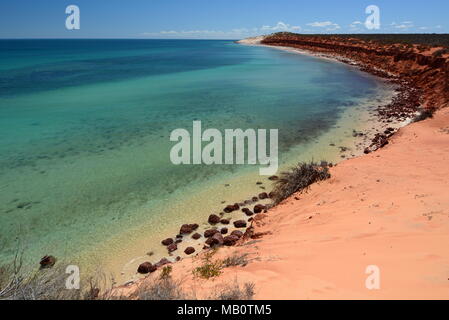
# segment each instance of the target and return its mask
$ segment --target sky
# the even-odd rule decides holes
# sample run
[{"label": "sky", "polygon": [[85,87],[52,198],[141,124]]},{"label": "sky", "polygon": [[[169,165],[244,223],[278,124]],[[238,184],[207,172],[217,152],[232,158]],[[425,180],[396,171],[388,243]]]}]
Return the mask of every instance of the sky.
[{"label": "sky", "polygon": [[[449,33],[449,0],[368,0],[219,0],[67,0],[0,0],[0,38],[139,38],[174,39],[236,39],[282,31],[302,33]],[[380,14],[380,29],[370,30],[365,27],[365,22],[368,16],[364,10],[370,5],[378,6]],[[66,29],[66,8],[70,5],[76,5],[80,11],[80,28],[73,30]]]}]

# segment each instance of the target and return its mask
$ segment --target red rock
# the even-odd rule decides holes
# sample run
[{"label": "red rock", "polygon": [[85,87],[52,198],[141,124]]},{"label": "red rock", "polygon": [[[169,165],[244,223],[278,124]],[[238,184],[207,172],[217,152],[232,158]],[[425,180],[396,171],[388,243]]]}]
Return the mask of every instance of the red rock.
[{"label": "red rock", "polygon": [[208,221],[209,223],[214,225],[215,224],[219,223],[220,221],[220,217],[214,214],[213,214],[209,216]]},{"label": "red rock", "polygon": [[154,272],[157,270],[157,267],[153,265],[149,262],[145,262],[141,264],[140,264],[138,268],[137,272],[141,274],[146,274]]},{"label": "red rock", "polygon": [[266,206],[259,204],[255,206],[254,209],[254,213],[258,214],[259,213],[264,212],[262,211],[266,210]]},{"label": "red rock", "polygon": [[177,250],[177,244],[173,243],[174,244],[169,245],[167,248],[170,253]]},{"label": "red rock", "polygon": [[244,235],[242,231],[238,230],[234,230],[231,234],[233,236],[235,236],[239,238],[243,237],[243,235]]},{"label": "red rock", "polygon": [[261,193],[258,195],[259,199],[264,200],[262,199],[267,199],[268,198],[268,194],[266,192],[262,192],[264,193]]},{"label": "red rock", "polygon": [[237,228],[245,228],[247,226],[247,222],[243,220],[239,220],[234,222],[234,226]]},{"label": "red rock", "polygon": [[189,234],[196,230],[199,226],[198,224],[183,224],[180,230],[180,234]]},{"label": "red rock", "polygon": [[232,246],[236,244],[236,242],[240,239],[236,236],[234,235],[230,235],[223,238],[223,244],[227,246]]},{"label": "red rock", "polygon": [[238,203],[233,204],[235,205],[229,205],[225,207],[223,211],[226,213],[230,213],[234,211],[236,211],[240,209],[240,207]]},{"label": "red rock", "polygon": [[191,237],[195,240],[199,240],[197,239],[201,238],[201,234],[197,233],[196,233]]},{"label": "red rock", "polygon": [[184,252],[188,255],[190,255],[194,253],[195,251],[196,250],[192,247],[187,247]]},{"label": "red rock", "polygon": [[163,239],[161,243],[165,246],[167,246],[173,243],[174,242],[172,238],[168,238],[164,240]]},{"label": "red rock", "polygon": [[206,238],[209,238],[213,236],[214,234],[220,232],[216,229],[208,229],[210,230],[206,230],[204,233],[204,237]]}]

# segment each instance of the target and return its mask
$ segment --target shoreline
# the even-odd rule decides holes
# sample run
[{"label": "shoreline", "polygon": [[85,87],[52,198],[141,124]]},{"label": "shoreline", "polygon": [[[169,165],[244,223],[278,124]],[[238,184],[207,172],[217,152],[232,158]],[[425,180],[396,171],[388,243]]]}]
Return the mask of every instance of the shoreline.
[{"label": "shoreline", "polygon": [[[383,126],[393,126],[394,121],[398,121],[394,125],[400,124],[393,130],[387,130],[384,132],[379,131],[371,141],[371,145],[366,146],[363,153],[368,154],[378,150],[388,145],[390,138],[394,138],[395,133],[401,128],[409,124],[411,118],[417,115],[418,107],[410,108],[407,113],[399,113],[396,109],[400,109],[401,106],[410,101],[410,97],[415,93],[414,89],[409,86],[409,84],[398,77],[379,69],[373,69],[369,67],[351,60],[348,60],[343,58],[339,59],[334,56],[318,54],[311,52],[309,54],[316,57],[342,62],[358,68],[359,70],[384,79],[398,86],[396,96],[392,97],[392,102],[386,105],[377,106],[375,112],[380,129]],[[303,54],[308,52],[299,52],[295,49],[277,46],[274,47],[261,44],[261,45],[285,50]],[[139,280],[134,283],[130,283],[125,287],[126,291],[140,283],[146,280]],[[183,261],[175,263],[185,272],[187,263]],[[252,220],[249,229],[252,229],[254,220]],[[270,207],[267,211],[277,210],[275,206],[272,210]],[[266,214],[262,214],[255,217],[266,216]],[[225,251],[233,250],[228,248],[222,250]],[[259,45],[254,43],[248,45]],[[207,252],[206,249],[201,252]],[[240,245],[244,245],[241,241]],[[195,263],[192,261],[192,265]]]}]

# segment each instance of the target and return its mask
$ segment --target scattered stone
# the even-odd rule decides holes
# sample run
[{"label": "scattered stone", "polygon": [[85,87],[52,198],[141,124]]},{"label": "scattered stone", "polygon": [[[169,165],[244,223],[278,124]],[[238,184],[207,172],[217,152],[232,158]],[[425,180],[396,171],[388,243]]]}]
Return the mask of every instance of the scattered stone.
[{"label": "scattered stone", "polygon": [[154,272],[157,270],[157,267],[153,265],[149,262],[145,262],[141,264],[140,264],[137,270],[138,273],[142,274],[146,274]]},{"label": "scattered stone", "polygon": [[168,239],[162,240],[161,244],[162,242],[162,245],[167,246],[173,243],[175,241],[171,238],[166,238]]},{"label": "scattered stone", "polygon": [[41,268],[50,268],[54,266],[56,262],[56,258],[53,256],[49,256],[47,255],[42,258],[41,257],[40,264]]},{"label": "scattered stone", "polygon": [[227,234],[228,232],[228,228],[222,228],[220,231],[221,234]]},{"label": "scattered stone", "polygon": [[198,233],[194,233],[196,234],[193,234],[192,238],[195,240],[197,240],[201,238],[201,234]]},{"label": "scattered stone", "polygon": [[255,206],[253,212],[254,210],[255,215],[256,214],[263,212],[265,209],[266,211],[266,206],[259,204]]},{"label": "scattered stone", "polygon": [[236,211],[240,209],[240,206],[236,203],[233,205],[229,205],[224,208],[224,212],[227,213],[232,213],[230,212]]},{"label": "scattered stone", "polygon": [[243,208],[242,210],[247,216],[251,216],[255,214],[251,211],[251,210],[247,208]]},{"label": "scattered stone", "polygon": [[230,222],[230,220],[228,219],[222,219],[220,220],[221,224],[228,225]]},{"label": "scattered stone", "polygon": [[231,236],[235,236],[240,239],[244,235],[242,231],[238,230],[233,230],[235,231],[231,232]]},{"label": "scattered stone", "polygon": [[218,215],[212,214],[211,214],[208,219],[208,222],[213,225],[219,223],[220,221],[220,217]]},{"label": "scattered stone", "polygon": [[184,252],[185,254],[190,255],[194,253],[195,251],[196,250],[192,247],[187,247]]},{"label": "scattered stone", "polygon": [[275,176],[272,176],[268,178],[270,181],[274,181],[279,180],[279,177],[274,175]]},{"label": "scattered stone", "polygon": [[236,244],[236,243],[239,239],[240,238],[234,235],[230,235],[223,238],[223,244],[227,246],[232,246]]},{"label": "scattered stone", "polygon": [[196,230],[199,226],[198,224],[183,224],[180,230],[180,234],[189,234]]},{"label": "scattered stone", "polygon": [[208,229],[210,230],[206,230],[204,233],[204,237],[207,238],[208,238],[212,237],[215,233],[219,233],[220,232],[216,229]]},{"label": "scattered stone", "polygon": [[258,197],[259,199],[264,200],[262,199],[267,199],[269,197],[267,193],[265,192],[261,193],[258,195]]},{"label": "scattered stone", "polygon": [[175,243],[172,244],[167,247],[169,253],[170,253],[177,250],[177,244]]},{"label": "scattered stone", "polygon": [[237,228],[245,228],[247,225],[246,221],[242,220],[239,220],[234,222],[234,226]]}]

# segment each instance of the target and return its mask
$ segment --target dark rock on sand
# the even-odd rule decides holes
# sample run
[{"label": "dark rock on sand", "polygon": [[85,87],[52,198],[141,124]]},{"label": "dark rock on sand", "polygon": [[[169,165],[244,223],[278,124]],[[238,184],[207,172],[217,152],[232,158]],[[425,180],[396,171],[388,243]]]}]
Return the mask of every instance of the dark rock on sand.
[{"label": "dark rock on sand", "polygon": [[184,254],[190,255],[194,253],[195,251],[196,250],[192,247],[187,247],[184,252],[186,253]]},{"label": "dark rock on sand", "polygon": [[259,204],[255,206],[254,209],[254,213],[258,214],[259,213],[264,212],[262,211],[266,210],[266,206]]},{"label": "dark rock on sand", "polygon": [[213,214],[209,216],[208,221],[211,224],[216,224],[220,222],[220,217],[217,215]]},{"label": "dark rock on sand", "polygon": [[162,245],[167,246],[173,243],[175,241],[171,238],[166,238],[168,239],[162,240],[161,244],[162,242]]},{"label": "dark rock on sand", "polygon": [[230,213],[234,211],[236,211],[240,209],[240,205],[239,207],[238,203],[234,203],[236,204],[226,206],[224,209],[225,214],[226,213]]},{"label": "dark rock on sand", "polygon": [[180,234],[189,234],[196,230],[199,226],[198,224],[183,224],[180,230]]},{"label": "dark rock on sand", "polygon": [[272,176],[268,178],[270,181],[274,181],[279,180],[279,177],[277,176]]},{"label": "dark rock on sand", "polygon": [[227,246],[232,246],[236,244],[236,243],[239,239],[240,238],[234,235],[230,235],[223,238],[223,244]]},{"label": "dark rock on sand", "polygon": [[41,268],[50,268],[54,266],[56,262],[56,258],[53,256],[49,256],[47,255],[42,258],[41,257],[40,264]]},{"label": "dark rock on sand", "polygon": [[247,216],[251,216],[255,214],[251,211],[251,210],[247,208],[243,208],[242,210]]},{"label": "dark rock on sand", "polygon": [[170,253],[177,250],[177,244],[173,243],[174,244],[169,245],[167,248]]},{"label": "dark rock on sand", "polygon": [[192,238],[195,240],[197,240],[201,238],[201,234],[198,233],[194,233],[196,234],[193,234]]},{"label": "dark rock on sand", "polygon": [[261,193],[258,195],[259,199],[264,200],[262,199],[267,199],[268,198],[268,194],[266,192],[262,192],[264,193]]},{"label": "dark rock on sand", "polygon": [[246,221],[242,220],[239,220],[234,222],[234,226],[237,228],[245,228],[247,225]]},{"label": "dark rock on sand", "polygon": [[220,232],[216,229],[209,229],[204,232],[204,236],[205,238],[209,238],[213,236],[215,234]]},{"label": "dark rock on sand", "polygon": [[224,241],[223,239],[224,239],[221,233],[216,233],[211,237],[207,239],[206,244],[212,247],[213,246],[222,245]]},{"label": "dark rock on sand", "polygon": [[231,234],[231,236],[235,236],[240,239],[244,235],[242,231],[238,230],[234,230]]},{"label": "dark rock on sand", "polygon": [[228,228],[222,228],[220,231],[221,234],[227,234],[228,232]]},{"label": "dark rock on sand", "polygon": [[154,272],[157,270],[157,267],[153,265],[149,262],[145,262],[141,264],[140,264],[137,270],[138,273],[142,274],[146,274]]},{"label": "dark rock on sand", "polygon": [[228,225],[230,222],[230,220],[228,219],[222,219],[220,220],[221,224]]}]

